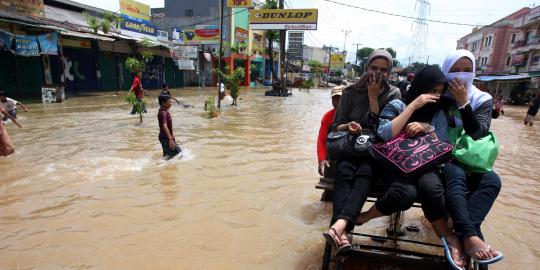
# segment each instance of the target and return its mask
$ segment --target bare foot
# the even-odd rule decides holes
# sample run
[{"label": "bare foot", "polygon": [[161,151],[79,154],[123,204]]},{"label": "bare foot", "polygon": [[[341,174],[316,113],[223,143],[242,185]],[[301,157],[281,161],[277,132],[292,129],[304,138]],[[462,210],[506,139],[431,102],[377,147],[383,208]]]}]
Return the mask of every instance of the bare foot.
[{"label": "bare foot", "polygon": [[453,234],[445,237],[445,238],[450,249],[452,259],[458,267],[463,268],[464,268],[465,264],[465,259],[463,251],[463,246],[462,246],[460,241],[457,237],[457,236]]},{"label": "bare foot", "polygon": [[346,221],[342,219],[338,219],[331,227],[328,232],[335,239],[339,246],[340,246],[344,245],[349,243],[348,242],[346,234],[344,233],[347,225]]},{"label": "bare foot", "polygon": [[467,253],[475,259],[480,260],[487,260],[495,257],[499,255],[497,251],[494,250],[487,244],[478,237],[477,236],[474,236],[464,239],[464,247]]}]

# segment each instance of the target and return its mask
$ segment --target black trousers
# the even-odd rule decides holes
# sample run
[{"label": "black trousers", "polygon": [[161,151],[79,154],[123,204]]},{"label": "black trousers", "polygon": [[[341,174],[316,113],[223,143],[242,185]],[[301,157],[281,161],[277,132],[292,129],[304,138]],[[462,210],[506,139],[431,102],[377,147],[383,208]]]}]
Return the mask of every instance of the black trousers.
[{"label": "black trousers", "polygon": [[344,219],[348,221],[347,231],[353,230],[358,216],[367,198],[370,190],[373,177],[372,162],[369,158],[364,160],[342,160],[338,162],[336,167],[335,192],[333,204],[333,211],[332,224],[339,219]]},{"label": "black trousers", "polygon": [[433,221],[442,218],[446,216],[445,201],[445,195],[444,186],[438,168],[425,173],[420,177],[416,179],[407,178],[397,173],[391,172],[382,176],[384,181],[388,183],[389,187],[386,193],[377,200],[376,207],[382,214],[387,215],[400,211],[404,211],[410,208],[417,198],[421,204],[424,214],[429,221]]},{"label": "black trousers", "polygon": [[458,237],[462,239],[473,236],[477,236],[483,239],[481,229],[481,225],[494,203],[501,189],[501,181],[498,175],[493,171],[481,174],[477,174],[467,175],[463,169],[458,165],[450,163],[444,167],[444,172],[446,179],[446,197],[448,204],[448,210],[454,222],[454,229]]}]

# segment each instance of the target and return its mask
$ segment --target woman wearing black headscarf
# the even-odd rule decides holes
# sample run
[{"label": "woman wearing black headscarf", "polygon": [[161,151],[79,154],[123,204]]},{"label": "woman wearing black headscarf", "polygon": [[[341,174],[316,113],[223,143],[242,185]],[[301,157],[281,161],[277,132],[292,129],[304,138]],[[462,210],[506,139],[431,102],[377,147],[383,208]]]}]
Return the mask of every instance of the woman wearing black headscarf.
[{"label": "woman wearing black headscarf", "polygon": [[[392,214],[396,209],[405,210],[411,207],[417,197],[420,201],[426,218],[430,221],[436,233],[443,241],[446,247],[448,260],[455,269],[463,269],[465,263],[460,242],[456,235],[447,227],[444,190],[439,171],[437,168],[425,173],[416,179],[406,178],[396,173],[388,173],[382,177],[386,180],[391,181],[388,191],[382,196],[377,201],[367,212],[361,213],[357,221],[360,225],[373,218]],[[432,123],[443,114],[440,98],[446,89],[447,81],[441,70],[436,66],[428,66],[417,73],[406,96],[401,100],[393,100],[385,106],[381,113],[377,133],[383,140],[387,141],[404,131],[409,137],[433,130]]]}]

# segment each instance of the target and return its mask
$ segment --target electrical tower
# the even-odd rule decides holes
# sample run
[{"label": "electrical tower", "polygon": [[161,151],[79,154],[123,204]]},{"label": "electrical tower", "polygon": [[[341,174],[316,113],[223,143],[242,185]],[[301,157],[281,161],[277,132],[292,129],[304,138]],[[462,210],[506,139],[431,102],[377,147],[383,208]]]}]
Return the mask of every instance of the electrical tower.
[{"label": "electrical tower", "polygon": [[417,16],[412,25],[412,34],[409,45],[408,52],[409,65],[415,62],[425,62],[427,59],[427,50],[426,46],[428,33],[428,24],[426,20],[430,12],[430,8],[431,6],[428,0],[416,0],[415,6],[415,10],[418,11]]}]

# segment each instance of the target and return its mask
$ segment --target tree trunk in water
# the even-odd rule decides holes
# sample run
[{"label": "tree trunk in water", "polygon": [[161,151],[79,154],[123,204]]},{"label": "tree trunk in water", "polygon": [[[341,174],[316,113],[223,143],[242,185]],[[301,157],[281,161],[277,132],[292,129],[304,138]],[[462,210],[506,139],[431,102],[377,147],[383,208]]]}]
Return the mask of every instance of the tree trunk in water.
[{"label": "tree trunk in water", "polygon": [[141,125],[143,120],[142,116],[142,112],[139,112],[140,120]]}]

